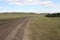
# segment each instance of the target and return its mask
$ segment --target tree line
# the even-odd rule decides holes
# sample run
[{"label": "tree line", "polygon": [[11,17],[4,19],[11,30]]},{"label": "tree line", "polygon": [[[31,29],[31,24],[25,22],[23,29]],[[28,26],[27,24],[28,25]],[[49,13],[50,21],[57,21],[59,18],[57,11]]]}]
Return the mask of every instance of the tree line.
[{"label": "tree line", "polygon": [[53,14],[47,13],[49,14],[45,15],[45,17],[60,17],[60,13],[51,13]]}]

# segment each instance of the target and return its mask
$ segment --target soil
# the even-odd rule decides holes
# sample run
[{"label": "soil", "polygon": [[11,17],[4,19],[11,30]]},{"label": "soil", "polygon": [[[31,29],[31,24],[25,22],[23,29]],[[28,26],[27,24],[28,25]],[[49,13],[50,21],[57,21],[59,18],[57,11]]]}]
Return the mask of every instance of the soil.
[{"label": "soil", "polygon": [[4,24],[0,25],[0,40],[23,40],[23,38],[25,31],[23,31],[27,29],[27,24],[29,23],[30,19],[30,17],[24,17],[13,21],[8,22]]}]

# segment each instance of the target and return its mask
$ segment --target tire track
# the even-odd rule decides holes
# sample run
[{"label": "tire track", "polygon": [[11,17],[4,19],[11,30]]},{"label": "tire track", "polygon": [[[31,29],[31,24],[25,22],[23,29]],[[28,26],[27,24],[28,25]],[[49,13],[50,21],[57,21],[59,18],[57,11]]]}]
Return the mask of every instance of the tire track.
[{"label": "tire track", "polygon": [[0,27],[2,27],[0,30],[0,40],[5,40],[6,38],[12,31],[13,30],[17,27],[18,24],[22,24],[20,23],[23,22],[26,18],[27,20],[27,17],[23,17],[23,18],[16,20],[12,22],[12,21],[9,23],[5,24],[1,26]]},{"label": "tire track", "polygon": [[30,19],[26,19],[26,21],[24,21],[17,33],[14,40],[23,40],[23,38],[25,31],[24,31],[29,20]]},{"label": "tire track", "polygon": [[15,36],[17,33],[20,27],[25,20],[15,28],[8,36],[5,40],[12,40],[16,37]]},{"label": "tire track", "polygon": [[29,24],[31,23],[31,19],[30,19],[27,24],[24,31],[25,32],[23,36],[23,40],[31,40],[30,37],[30,25]]}]

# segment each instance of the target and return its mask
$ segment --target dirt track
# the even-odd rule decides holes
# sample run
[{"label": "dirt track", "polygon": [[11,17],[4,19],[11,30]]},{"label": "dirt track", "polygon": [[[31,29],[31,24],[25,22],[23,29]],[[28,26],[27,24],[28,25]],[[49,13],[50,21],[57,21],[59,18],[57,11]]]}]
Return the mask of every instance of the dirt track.
[{"label": "dirt track", "polygon": [[28,23],[29,25],[30,17],[23,17],[25,18],[21,18],[17,20],[12,21],[2,25],[0,25],[0,40],[25,40],[23,39],[25,32],[25,31],[27,28]]}]

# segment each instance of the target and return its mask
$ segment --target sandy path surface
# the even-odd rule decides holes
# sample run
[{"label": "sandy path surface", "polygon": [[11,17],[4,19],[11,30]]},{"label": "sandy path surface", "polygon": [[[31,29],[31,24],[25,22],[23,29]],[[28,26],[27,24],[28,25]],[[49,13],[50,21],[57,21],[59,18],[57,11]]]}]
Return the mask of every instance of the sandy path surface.
[{"label": "sandy path surface", "polygon": [[26,25],[29,25],[30,21],[30,17],[23,17],[25,18],[21,18],[17,20],[13,21],[10,22],[3,25],[0,25],[0,40],[24,40],[26,35],[28,34],[26,34],[27,32],[26,31],[28,30],[26,30],[28,26]]}]

